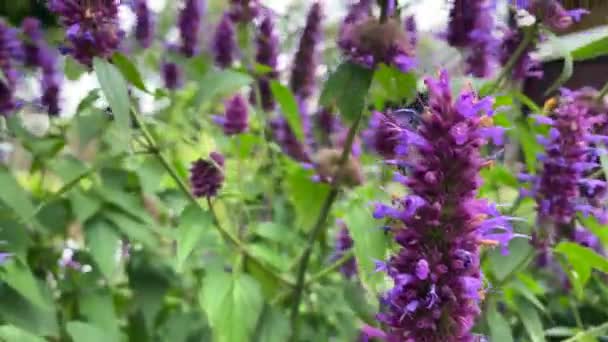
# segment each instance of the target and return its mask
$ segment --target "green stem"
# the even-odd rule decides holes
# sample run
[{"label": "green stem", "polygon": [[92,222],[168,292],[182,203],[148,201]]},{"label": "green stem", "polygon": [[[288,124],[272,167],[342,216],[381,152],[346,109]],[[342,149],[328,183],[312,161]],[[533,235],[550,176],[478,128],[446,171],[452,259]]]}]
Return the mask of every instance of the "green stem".
[{"label": "green stem", "polygon": [[[160,150],[154,138],[148,129],[146,124],[134,109],[131,112],[133,118],[138,125],[148,144],[151,151],[176,183],[180,189],[189,199],[192,203],[200,207],[200,203],[190,190],[187,184],[181,178],[170,164],[168,160]],[[218,219],[210,200],[208,198],[209,209],[212,215],[216,228],[222,237],[227,241],[233,244],[244,255],[252,262],[256,264],[263,270],[277,280],[286,285],[293,286],[292,282],[281,275],[276,273],[257,258],[244,246],[242,242],[229,231],[223,227]]]},{"label": "green stem", "polygon": [[606,82],[606,83],[600,91],[597,97],[597,101],[600,102],[602,101],[604,97],[608,94],[608,82]]},{"label": "green stem", "polygon": [[509,75],[517,62],[525,51],[528,46],[533,40],[535,38],[538,27],[535,25],[525,31],[524,35],[524,39],[522,40],[501,71],[499,75],[487,92],[487,94],[493,93],[499,89],[500,85],[507,75]]},{"label": "green stem", "polygon": [[291,311],[292,333],[291,337],[294,342],[297,339],[298,333],[298,326],[297,321],[299,312],[299,308],[305,284],[305,275],[315,243],[323,229],[331,208],[339,193],[339,186],[342,176],[342,170],[349,158],[357,129],[362,118],[362,112],[358,116],[351,126],[349,130],[346,142],[343,149],[336,173],[333,178],[331,189],[324,202],[317,220],[311,232],[300,261],[296,279],[296,283],[294,291],[294,300]]},{"label": "green stem", "polygon": [[598,336],[604,332],[604,331],[608,331],[608,322],[605,322],[605,323],[585,331],[580,332],[568,339],[563,341],[564,342],[571,342],[582,341],[584,336],[585,337],[594,337]]}]

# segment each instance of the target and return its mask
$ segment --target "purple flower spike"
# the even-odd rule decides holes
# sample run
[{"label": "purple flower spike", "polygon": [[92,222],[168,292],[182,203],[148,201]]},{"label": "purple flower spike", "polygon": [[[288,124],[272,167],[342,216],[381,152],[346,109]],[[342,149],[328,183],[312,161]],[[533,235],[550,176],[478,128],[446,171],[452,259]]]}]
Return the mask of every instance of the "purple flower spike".
[{"label": "purple flower spike", "polygon": [[[337,220],[337,224],[339,228],[336,238],[335,245],[335,251],[331,260],[335,261],[343,257],[346,252],[353,248],[354,243],[351,237],[347,227],[345,223],[341,220]],[[345,277],[350,278],[357,274],[357,264],[355,258],[351,257],[340,269],[341,272]]]},{"label": "purple flower spike", "polygon": [[393,279],[394,287],[385,294],[381,300],[382,312],[376,317],[386,328],[386,341],[474,341],[471,330],[480,312],[479,301],[484,290],[480,265],[480,250],[483,245],[494,246],[507,243],[514,235],[508,223],[509,219],[500,215],[492,203],[476,198],[481,183],[479,172],[488,163],[481,155],[481,150],[490,138],[486,131],[493,126],[486,100],[479,100],[468,90],[453,100],[447,73],[442,71],[438,80],[426,79],[429,92],[429,106],[418,127],[402,127],[403,135],[410,139],[409,153],[401,156],[412,171],[405,177],[398,177],[399,181],[408,188],[408,195],[400,200],[394,200],[392,206],[376,206],[375,217],[391,217],[393,224],[390,229],[400,249],[388,260],[384,270]]},{"label": "purple flower spike", "polygon": [[383,114],[374,110],[371,117],[368,129],[363,132],[363,139],[369,147],[386,159],[392,159],[402,152],[406,152],[407,148],[407,136],[405,126],[400,123],[397,119],[392,116],[392,113]]},{"label": "purple flower spike", "polygon": [[219,152],[212,152],[210,155],[210,160],[199,159],[193,163],[190,172],[190,180],[194,196],[199,197],[211,197],[216,196],[218,191],[221,187],[224,180],[223,168],[224,166],[224,158]]},{"label": "purple flower spike", "polygon": [[134,0],[134,11],[136,15],[135,37],[138,42],[142,48],[149,48],[153,41],[155,32],[154,25],[154,20],[153,15],[149,8],[146,0]]},{"label": "purple flower spike", "polygon": [[258,84],[260,93],[262,109],[269,111],[273,110],[275,107],[275,102],[270,87],[270,81],[278,77],[277,64],[279,49],[279,39],[275,27],[274,20],[271,13],[265,13],[265,14],[259,26],[256,38],[257,51],[256,52],[256,62],[271,68],[270,72],[258,78]]},{"label": "purple flower spike", "polygon": [[291,76],[290,85],[292,90],[300,99],[305,100],[313,94],[315,87],[315,77],[318,59],[318,49],[322,31],[322,11],[320,2],[315,2],[310,9],[307,18],[306,23],[293,64],[294,65]]},{"label": "purple flower spike", "polygon": [[4,75],[4,79],[0,81],[0,115],[7,116],[11,114],[17,108],[18,104],[14,96],[15,90],[17,85],[19,73],[16,68],[17,63],[17,59],[21,57],[22,53],[22,47],[18,38],[18,34],[17,30],[11,27],[1,19],[0,22],[0,68]]},{"label": "purple flower spike", "polygon": [[40,68],[42,77],[40,81],[42,93],[40,101],[50,115],[54,116],[59,114],[60,110],[59,103],[59,99],[62,76],[59,72],[58,67],[58,57],[56,52],[50,48],[44,39],[40,23],[37,19],[31,18],[26,18],[22,23],[22,30],[27,39],[23,44],[25,55],[25,62],[26,66],[31,67]]},{"label": "purple flower spike", "polygon": [[193,57],[198,52],[199,46],[199,35],[201,28],[201,24],[204,13],[205,5],[204,0],[185,0],[185,3],[179,14],[178,23],[181,39],[180,52],[187,57]]},{"label": "purple flower spike", "polygon": [[166,88],[170,90],[175,90],[181,88],[183,84],[183,76],[182,72],[180,68],[177,64],[170,62],[165,62],[162,66],[162,74]]},{"label": "purple flower spike", "polygon": [[226,135],[233,135],[242,133],[246,131],[248,127],[248,105],[246,100],[240,95],[236,95],[225,103],[225,116],[217,118],[216,122],[222,125]]},{"label": "purple flower spike", "polygon": [[495,5],[489,0],[455,0],[450,13],[450,17],[448,30],[446,37],[449,44],[455,47],[467,49],[467,66],[468,70],[473,76],[480,77],[486,77],[491,75],[494,70],[499,46],[499,41],[494,35],[495,24],[494,15]]},{"label": "purple flower spike", "polygon": [[49,9],[58,15],[62,23],[66,28],[67,44],[62,50],[84,65],[91,68],[93,57],[109,58],[118,48],[126,33],[119,28],[118,17],[119,0],[95,0],[85,1],[63,0],[49,0]]},{"label": "purple flower spike", "polygon": [[271,120],[270,125],[271,131],[274,139],[281,148],[283,152],[292,158],[302,163],[313,163],[312,159],[307,148],[298,140],[288,123],[283,117],[279,117]]},{"label": "purple flower spike", "polygon": [[573,240],[571,225],[578,212],[601,219],[608,213],[605,202],[606,194],[606,183],[598,179],[590,178],[594,170],[599,169],[598,157],[594,147],[598,136],[595,132],[601,131],[602,121],[597,118],[605,118],[606,108],[599,108],[596,101],[597,91],[589,88],[584,88],[576,91],[564,90],[556,106],[548,117],[538,117],[537,121],[551,126],[548,136],[543,138],[545,153],[541,157],[542,167],[538,175],[524,177],[531,185],[529,190],[537,203],[539,225],[545,228],[546,238],[556,241],[562,238]]},{"label": "purple flower spike", "polygon": [[232,65],[237,44],[236,43],[235,31],[233,23],[228,14],[226,12],[222,18],[216,29],[213,39],[213,51],[216,65],[222,68],[227,68]]}]

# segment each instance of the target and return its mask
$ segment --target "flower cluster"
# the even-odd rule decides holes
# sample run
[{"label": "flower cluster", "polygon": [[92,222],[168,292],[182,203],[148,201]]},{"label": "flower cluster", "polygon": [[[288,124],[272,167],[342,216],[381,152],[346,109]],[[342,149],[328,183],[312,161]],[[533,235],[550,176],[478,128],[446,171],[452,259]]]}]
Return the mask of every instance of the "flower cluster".
[{"label": "flower cluster", "polygon": [[18,104],[15,98],[15,91],[17,84],[19,72],[16,67],[16,61],[21,57],[22,51],[22,47],[18,37],[18,31],[0,19],[0,69],[5,77],[0,80],[0,115],[6,116],[16,109]]},{"label": "flower cluster", "polygon": [[495,4],[489,0],[455,0],[451,10],[448,31],[446,37],[449,44],[455,47],[467,49],[467,62],[468,72],[477,77],[486,77],[491,75],[495,67],[497,50],[499,46],[499,41],[494,34],[495,26],[494,14]]},{"label": "flower cluster", "polygon": [[199,46],[199,35],[201,28],[202,20],[204,13],[204,0],[186,0],[185,4],[180,13],[178,19],[178,23],[181,39],[180,52],[187,57],[192,57],[198,52]]},{"label": "flower cluster", "polygon": [[198,159],[193,164],[190,170],[190,179],[193,195],[197,197],[211,197],[215,196],[221,187],[224,180],[223,168],[224,166],[224,156],[217,152],[212,152],[209,156],[211,160]]},{"label": "flower cluster", "polygon": [[227,135],[233,135],[242,133],[246,131],[248,127],[248,102],[240,95],[236,95],[225,102],[225,116],[215,116],[214,121],[223,127],[224,133]]},{"label": "flower cluster", "polygon": [[226,68],[231,66],[233,62],[237,44],[236,41],[234,25],[228,13],[224,14],[217,27],[213,39],[213,52],[216,65],[222,68]]},{"label": "flower cluster", "polygon": [[315,2],[311,7],[307,17],[306,23],[293,63],[293,68],[290,80],[290,85],[292,90],[299,98],[304,99],[309,97],[313,94],[315,87],[315,78],[317,63],[318,48],[322,32],[321,24],[322,22],[322,10],[320,2]]},{"label": "flower cluster", "polygon": [[147,4],[147,0],[135,0],[133,4],[134,6],[134,11],[136,15],[135,38],[139,43],[142,48],[149,48],[152,44],[154,37],[155,32],[153,15]]},{"label": "flower cluster", "polygon": [[549,116],[535,115],[536,122],[550,126],[548,137],[540,136],[538,141],[545,147],[545,154],[538,159],[543,163],[539,175],[521,174],[519,180],[531,183],[530,189],[524,189],[522,194],[535,198],[537,205],[539,225],[548,231],[541,232],[550,240],[564,238],[575,240],[573,222],[577,213],[594,216],[603,222],[608,222],[608,212],[604,203],[607,187],[606,182],[592,177],[591,173],[599,167],[597,162],[598,154],[595,144],[607,140],[604,136],[595,134],[598,128],[605,120],[604,115],[597,115],[589,97],[589,89],[574,91],[563,89],[558,103]]},{"label": "flower cluster", "polygon": [[269,67],[271,71],[258,77],[258,83],[260,94],[261,107],[265,110],[273,110],[275,107],[275,101],[272,94],[270,86],[270,82],[278,77],[278,73],[277,69],[279,50],[279,39],[278,34],[275,29],[274,19],[271,13],[267,12],[262,16],[255,39],[257,48],[256,53],[256,63]]},{"label": "flower cluster", "polygon": [[[335,250],[332,259],[335,261],[343,257],[347,252],[353,248],[354,242],[351,237],[345,222],[341,220],[337,220],[337,224],[339,228],[336,238],[335,243]],[[357,264],[355,258],[351,257],[341,266],[340,271],[343,275],[349,278],[354,277],[357,273]]]},{"label": "flower cluster", "polygon": [[351,7],[349,12],[343,22],[339,34],[338,44],[344,55],[353,62],[364,66],[372,68],[381,63],[391,65],[404,72],[411,70],[416,65],[415,48],[412,44],[416,39],[411,37],[411,30],[405,30],[405,25],[401,24],[397,18],[378,19],[370,16],[369,11],[371,4],[367,1],[362,1]]},{"label": "flower cluster", "polygon": [[62,0],[49,0],[49,9],[58,15],[61,21],[67,28],[66,32],[67,44],[63,49],[64,52],[69,54],[82,64],[91,68],[93,57],[109,58],[118,48],[126,33],[120,29],[118,19],[118,0],[94,0],[84,1]]},{"label": "flower cluster", "polygon": [[500,140],[503,130],[492,125],[492,102],[490,98],[479,99],[471,92],[465,91],[453,101],[447,73],[443,71],[437,80],[427,78],[426,83],[429,90],[429,107],[423,116],[419,128],[407,130],[406,142],[409,146],[407,156],[410,171],[408,175],[399,174],[397,180],[409,188],[409,195],[395,202],[395,206],[376,204],[374,217],[392,219],[391,230],[400,249],[385,263],[379,261],[378,268],[386,272],[393,279],[394,287],[384,295],[381,301],[383,309],[378,318],[387,328],[388,341],[473,341],[471,330],[480,311],[479,305],[484,291],[480,263],[480,246],[485,245],[506,245],[514,235],[506,217],[500,215],[495,206],[476,197],[481,181],[478,171],[489,163],[479,153],[489,139]]},{"label": "flower cluster", "polygon": [[31,18],[26,18],[22,23],[22,30],[24,34],[25,41],[23,47],[25,55],[24,60],[26,66],[39,68],[41,71],[41,88],[42,92],[41,103],[50,115],[58,115],[60,111],[59,104],[59,98],[62,76],[59,72],[58,67],[58,57],[55,51],[50,48],[44,39],[40,23],[37,19]]}]

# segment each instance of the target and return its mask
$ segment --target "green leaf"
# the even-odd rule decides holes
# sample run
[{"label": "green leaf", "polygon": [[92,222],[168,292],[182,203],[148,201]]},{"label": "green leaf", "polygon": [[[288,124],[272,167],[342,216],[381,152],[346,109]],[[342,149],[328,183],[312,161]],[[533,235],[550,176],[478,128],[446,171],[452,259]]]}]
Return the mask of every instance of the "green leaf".
[{"label": "green leaf", "polygon": [[120,329],[118,325],[118,320],[115,312],[113,299],[111,293],[107,290],[103,289],[99,289],[92,292],[82,292],[79,298],[79,312],[90,322],[103,329],[108,336],[109,340],[117,341]]},{"label": "green leaf", "polygon": [[280,342],[287,341],[289,338],[291,333],[290,324],[288,318],[275,307],[266,306],[262,315],[260,318],[261,326],[253,341],[258,342]]},{"label": "green leaf", "polygon": [[510,342],[514,341],[512,334],[511,329],[507,321],[498,311],[493,302],[489,307],[487,314],[487,322],[489,327],[490,333],[490,341]]},{"label": "green leaf", "polygon": [[119,146],[123,150],[127,149],[130,137],[130,102],[127,84],[122,75],[116,67],[103,59],[95,58],[93,62],[94,69],[98,79],[101,88],[109,104],[116,121],[119,132],[118,140],[114,143]]},{"label": "green leaf", "polygon": [[513,287],[517,292],[531,303],[540,311],[546,314],[547,312],[546,308],[545,307],[531,290],[526,287],[523,283],[519,282],[514,282]]},{"label": "green leaf", "polygon": [[112,279],[118,265],[116,258],[116,256],[120,247],[120,238],[112,225],[105,221],[97,220],[85,228],[87,246],[90,250],[91,255],[93,259],[106,279],[108,280]]},{"label": "green leaf", "polygon": [[345,282],[343,292],[344,298],[350,307],[358,316],[361,320],[366,322],[373,321],[375,316],[378,311],[377,305],[373,305],[367,300],[366,296],[366,292],[364,288],[357,282]]},{"label": "green leaf", "polygon": [[533,131],[529,124],[524,120],[517,120],[515,123],[516,128],[512,130],[512,133],[515,137],[521,144],[527,168],[532,173],[536,171],[536,167],[538,162],[538,154],[543,151],[543,147],[538,142],[536,136]]},{"label": "green leaf", "polygon": [[519,300],[517,306],[519,309],[519,313],[522,322],[532,342],[545,342],[543,327],[542,322],[537,311],[527,301]]},{"label": "green leaf", "polygon": [[19,328],[11,325],[2,325],[0,328],[0,339],[5,342],[46,342],[46,340]]},{"label": "green leaf", "polygon": [[489,262],[494,276],[498,282],[503,282],[507,277],[516,272],[516,268],[524,262],[526,258],[528,258],[532,249],[528,241],[524,239],[512,239],[509,245],[509,256],[502,255],[501,251],[497,249],[490,252],[489,257]]},{"label": "green leaf", "polygon": [[36,211],[28,195],[24,190],[17,182],[16,180],[7,168],[0,166],[0,190],[0,200],[8,207],[14,211],[17,216],[26,222],[34,222],[38,226],[40,225],[34,217],[35,211]]},{"label": "green leaf", "polygon": [[[43,309],[29,301],[22,296],[16,291],[9,287],[4,286],[0,292],[0,304],[2,308],[0,315],[3,321],[40,336],[59,337],[60,332],[55,309],[52,302],[51,307]],[[46,287],[42,287],[43,295],[47,298],[52,298],[52,291]]]},{"label": "green leaf", "polygon": [[580,61],[594,58],[602,56],[608,54],[608,37],[604,37],[596,40],[588,44],[578,48],[571,52],[574,61]]},{"label": "green leaf", "polygon": [[290,199],[295,209],[296,215],[295,226],[302,229],[307,230],[311,229],[316,220],[316,217],[320,211],[324,200],[329,191],[329,185],[312,181],[310,177],[310,173],[300,167],[293,167],[286,180],[286,192],[290,195]]},{"label": "green leaf", "polygon": [[401,104],[407,104],[414,100],[417,93],[417,80],[415,74],[411,73],[404,73],[394,67],[381,64],[374,73],[372,84],[370,90],[370,95],[376,108],[384,108],[385,103],[390,102]]},{"label": "green leaf", "polygon": [[77,321],[67,322],[66,329],[73,340],[73,342],[108,342],[108,337],[105,331],[98,327],[94,325],[82,322]]},{"label": "green leaf", "polygon": [[369,69],[363,67],[349,62],[340,65],[329,77],[324,86],[320,100],[323,106],[337,105],[344,119],[348,121],[352,121],[363,111],[367,95],[373,76],[373,72]]},{"label": "green leaf", "polygon": [[212,229],[213,221],[211,214],[196,204],[191,204],[181,213],[179,224],[179,232],[177,244],[177,264],[176,262],[178,272],[182,272],[185,263],[187,259],[201,239],[206,230]]},{"label": "green leaf", "polygon": [[[608,274],[608,260],[591,249],[572,242],[560,242],[554,249],[555,252],[565,256],[572,267],[572,269],[569,273],[569,278],[574,284],[577,291],[578,297],[582,297],[582,287],[584,287],[590,278],[591,274],[591,269],[595,269]],[[581,286],[578,288],[575,286]]]},{"label": "green leaf", "polygon": [[299,141],[304,141],[304,135],[302,122],[297,102],[292,92],[288,88],[277,81],[271,81],[271,90],[273,94],[280,106],[281,110],[289,125]]},{"label": "green leaf", "polygon": [[225,70],[212,70],[206,73],[202,78],[200,84],[200,88],[199,103],[205,103],[219,96],[224,96],[235,92],[253,83],[253,78],[244,73],[227,69]]},{"label": "green leaf", "polygon": [[574,61],[572,55],[568,52],[564,52],[564,63],[562,71],[560,75],[549,88],[545,91],[544,95],[549,96],[561,87],[565,83],[569,80],[573,73]]},{"label": "green leaf", "polygon": [[102,206],[102,202],[96,197],[87,192],[85,192],[79,189],[73,189],[70,193],[70,197],[69,197],[72,209],[72,211],[76,218],[80,223],[84,223],[88,219],[92,217]]},{"label": "green leaf", "polygon": [[78,80],[82,74],[83,74],[87,71],[85,67],[70,56],[65,57],[65,63],[64,70],[66,77],[68,80],[73,81]]},{"label": "green leaf", "polygon": [[202,289],[200,293],[200,303],[207,316],[215,336],[214,341],[222,342],[247,341],[252,334],[262,310],[262,293],[258,283],[247,274],[229,274],[220,270],[209,274],[205,277]]},{"label": "green leaf", "polygon": [[564,327],[554,327],[548,329],[544,331],[545,336],[550,337],[569,337],[575,335],[577,330],[576,328]]},{"label": "green leaf", "polygon": [[43,295],[37,279],[36,279],[27,265],[17,259],[14,258],[4,264],[3,270],[0,275],[2,280],[29,301],[44,310],[49,310],[52,303],[48,303],[51,299],[47,298]]},{"label": "green leaf", "polygon": [[153,231],[151,231],[149,226],[138,222],[130,218],[129,216],[121,214],[111,210],[106,210],[104,213],[108,220],[115,224],[127,237],[134,242],[139,242],[152,251],[157,250],[159,242]]},{"label": "green leaf", "polygon": [[151,93],[147,90],[141,75],[136,66],[124,55],[120,53],[116,52],[112,57],[112,61],[115,66],[119,69],[125,79],[129,81],[133,85],[144,92]]}]

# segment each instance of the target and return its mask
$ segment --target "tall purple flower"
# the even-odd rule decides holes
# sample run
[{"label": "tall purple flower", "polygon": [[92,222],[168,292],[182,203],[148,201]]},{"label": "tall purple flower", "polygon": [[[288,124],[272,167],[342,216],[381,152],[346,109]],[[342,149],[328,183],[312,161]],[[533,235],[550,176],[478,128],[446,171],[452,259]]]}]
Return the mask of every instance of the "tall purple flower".
[{"label": "tall purple flower", "polygon": [[175,90],[180,88],[184,83],[182,70],[180,68],[176,63],[170,62],[164,62],[161,67],[162,75],[166,88],[170,90]]},{"label": "tall purple flower", "polygon": [[248,102],[240,95],[236,95],[225,102],[225,116],[217,116],[213,118],[215,122],[223,127],[224,133],[227,135],[233,135],[242,133],[246,131],[248,127]]},{"label": "tall purple flower", "polygon": [[201,26],[202,20],[204,13],[204,0],[185,0],[184,5],[179,14],[178,23],[181,39],[180,52],[187,57],[193,57],[198,51]]},{"label": "tall purple flower", "polygon": [[565,10],[558,0],[530,0],[524,8],[534,15],[548,27],[553,30],[564,30],[571,26],[575,22],[579,21],[582,15],[589,13],[587,12],[589,11],[582,9]]},{"label": "tall purple flower", "polygon": [[[512,69],[512,78],[516,80],[522,80],[529,77],[537,78],[541,78],[543,74],[540,61],[532,56],[531,53],[534,48],[532,44],[529,44],[522,53],[518,60],[515,63]],[[500,64],[505,65],[509,60],[514,52],[524,39],[524,35],[523,32],[515,27],[506,31],[501,44],[500,53]]]},{"label": "tall purple flower", "polygon": [[230,0],[230,6],[229,15],[231,19],[235,22],[248,23],[257,17],[261,10],[259,0]]},{"label": "tall purple flower", "polygon": [[574,220],[577,213],[595,216],[602,222],[608,222],[608,212],[605,203],[607,186],[605,181],[591,177],[591,173],[598,169],[596,144],[608,141],[605,136],[595,134],[596,129],[605,119],[605,115],[594,115],[593,101],[589,100],[587,90],[570,91],[563,89],[556,107],[549,116],[535,115],[538,123],[550,126],[549,135],[539,137],[539,141],[545,148],[545,154],[538,159],[543,163],[539,175],[521,174],[520,179],[531,184],[530,189],[524,190],[524,194],[534,197],[537,204],[539,232],[539,239],[547,239],[552,242],[563,238],[575,240]]},{"label": "tall purple flower", "polygon": [[[353,248],[354,242],[351,237],[348,229],[344,221],[340,220],[337,220],[337,224],[339,228],[336,238],[335,243],[335,250],[332,259],[335,261],[343,257],[347,252]],[[340,270],[343,275],[349,278],[354,277],[357,273],[357,264],[355,258],[351,257],[341,266]]]},{"label": "tall purple flower", "polygon": [[154,24],[155,26],[153,15],[147,4],[147,0],[134,0],[134,10],[136,17],[135,36],[141,47],[145,48],[149,48],[153,41],[155,33]]},{"label": "tall purple flower", "polygon": [[313,94],[315,87],[315,78],[318,55],[318,47],[322,32],[322,10],[320,2],[315,2],[311,7],[307,17],[306,23],[293,63],[293,68],[290,80],[290,86],[293,92],[302,99],[306,99]]},{"label": "tall purple flower", "polygon": [[223,168],[224,166],[224,158],[219,152],[212,152],[209,156],[211,160],[197,159],[192,165],[190,172],[190,180],[193,194],[197,197],[211,197],[215,196],[221,187],[224,180]]},{"label": "tall purple flower", "polygon": [[59,72],[58,67],[58,57],[55,51],[50,48],[44,39],[39,20],[32,18],[26,18],[22,23],[22,28],[25,38],[23,45],[25,56],[24,60],[26,66],[40,68],[41,72],[41,88],[42,92],[41,101],[42,105],[45,106],[50,115],[58,115],[60,111],[59,103],[59,99],[62,76]]},{"label": "tall purple flower", "polygon": [[437,80],[427,78],[426,83],[429,90],[429,107],[417,130],[408,130],[406,141],[409,145],[407,157],[411,172],[396,178],[409,189],[408,195],[395,202],[396,206],[377,204],[374,213],[375,218],[392,218],[391,230],[400,249],[386,263],[378,262],[378,269],[387,272],[395,286],[383,296],[381,302],[383,310],[377,317],[387,328],[387,340],[392,341],[473,341],[471,330],[480,311],[480,304],[483,287],[479,252],[482,245],[505,245],[513,236],[507,217],[502,217],[493,205],[484,200],[476,198],[481,181],[478,171],[488,163],[479,152],[489,139],[499,140],[502,130],[491,125],[492,100],[487,98],[478,100],[474,94],[466,90],[453,102],[447,73],[443,71]]},{"label": "tall purple flower", "polygon": [[213,39],[213,52],[216,65],[222,68],[226,68],[232,65],[237,44],[236,41],[234,25],[227,12],[223,16],[216,29]]},{"label": "tall purple flower", "polygon": [[499,44],[498,39],[494,36],[495,24],[494,16],[495,4],[490,0],[455,0],[450,12],[450,17],[448,30],[446,37],[449,44],[455,47],[463,48],[467,49],[467,68],[470,73],[477,77],[487,77],[493,72],[496,62]]},{"label": "tall purple flower", "polygon": [[18,34],[17,30],[10,26],[2,20],[0,20],[0,69],[4,76],[0,81],[0,115],[6,116],[16,109],[18,105],[14,95],[18,80],[19,73],[16,67],[16,60],[22,56],[22,47],[18,38]]},{"label": "tall purple flower", "polygon": [[118,0],[91,0],[87,1],[65,0],[49,0],[49,9],[58,15],[62,23],[66,28],[67,45],[63,47],[63,51],[71,55],[78,61],[91,68],[93,57],[108,58],[117,50],[125,34],[119,27],[118,18]]},{"label": "tall purple flower", "polygon": [[271,71],[262,76],[258,77],[258,83],[262,108],[266,110],[273,110],[275,107],[275,101],[272,95],[270,85],[270,81],[278,77],[277,64],[279,49],[279,38],[275,28],[274,20],[271,13],[265,13],[259,25],[255,41],[257,46],[256,57],[256,63],[270,67]]},{"label": "tall purple flower", "polygon": [[320,141],[321,145],[328,145],[331,141],[332,136],[336,133],[343,129],[341,121],[339,117],[332,109],[328,107],[324,107],[319,110],[314,117],[315,126],[320,135]]}]

